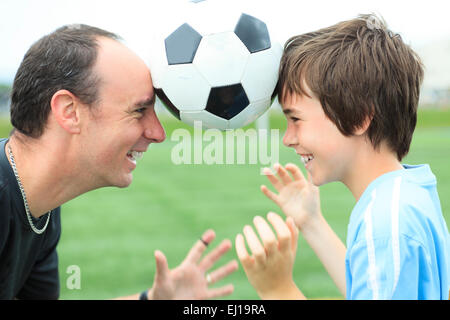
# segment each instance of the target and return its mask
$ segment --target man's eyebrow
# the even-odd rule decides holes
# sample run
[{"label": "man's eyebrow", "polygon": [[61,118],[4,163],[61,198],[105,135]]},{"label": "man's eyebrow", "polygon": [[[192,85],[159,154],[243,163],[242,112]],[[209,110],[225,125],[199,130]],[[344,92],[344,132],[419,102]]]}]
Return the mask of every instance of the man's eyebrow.
[{"label": "man's eyebrow", "polygon": [[293,110],[288,108],[287,109],[283,109],[283,113],[286,115],[290,115],[289,114],[293,113]]},{"label": "man's eyebrow", "polygon": [[155,95],[152,96],[152,97],[138,102],[133,106],[137,107],[146,107],[153,106],[155,102]]}]

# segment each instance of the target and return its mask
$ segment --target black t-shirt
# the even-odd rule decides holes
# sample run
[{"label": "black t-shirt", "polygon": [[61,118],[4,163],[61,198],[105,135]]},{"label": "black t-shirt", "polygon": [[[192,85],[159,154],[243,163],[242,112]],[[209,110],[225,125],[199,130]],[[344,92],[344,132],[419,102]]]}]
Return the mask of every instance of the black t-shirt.
[{"label": "black t-shirt", "polygon": [[[58,268],[58,259],[56,248],[61,233],[60,214],[60,207],[53,210],[46,230],[40,236],[31,229],[27,218],[21,193],[13,171],[5,153],[5,145],[8,139],[0,139],[0,299],[58,299],[60,290]],[[33,218],[34,225],[39,229],[43,228],[48,218],[48,213],[37,219]]]}]

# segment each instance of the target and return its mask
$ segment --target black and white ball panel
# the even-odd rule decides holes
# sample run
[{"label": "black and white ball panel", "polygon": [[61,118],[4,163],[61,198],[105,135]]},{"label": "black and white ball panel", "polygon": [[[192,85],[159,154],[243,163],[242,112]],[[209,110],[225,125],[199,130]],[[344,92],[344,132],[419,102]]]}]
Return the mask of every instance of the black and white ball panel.
[{"label": "black and white ball panel", "polygon": [[220,32],[208,33],[205,24],[202,31],[197,30],[203,21],[198,21],[182,24],[165,39],[163,48],[155,49],[150,64],[151,72],[156,94],[173,115],[184,122],[194,125],[194,121],[202,121],[205,128],[229,129],[242,127],[251,123],[264,113],[270,106],[273,99],[282,47],[278,44],[271,42],[266,24],[260,20],[247,14],[241,14],[230,27]]},{"label": "black and white ball panel", "polygon": [[211,89],[211,85],[199,71],[197,67],[193,64],[178,64],[169,66],[161,83],[161,85],[165,93],[170,99],[173,105],[177,106],[184,111],[199,111],[205,109]]},{"label": "black and white ball panel", "polygon": [[202,36],[188,24],[184,23],[165,39],[165,44],[168,64],[170,65],[191,63],[193,60],[201,40]]},{"label": "black and white ball panel", "polygon": [[242,14],[235,28],[234,32],[247,48],[251,54],[260,51],[268,49],[271,47],[271,43],[269,33],[266,24],[262,21],[252,16],[246,14]]},{"label": "black and white ball panel", "polygon": [[230,120],[248,106],[249,101],[242,85],[239,83],[234,85],[217,87],[211,89],[208,100],[207,105],[205,109],[211,113],[227,120]]},{"label": "black and white ball panel", "polygon": [[155,93],[157,96],[165,106],[170,113],[174,116],[180,120],[181,120],[180,116],[180,112],[178,108],[174,105],[173,104],[161,88],[154,88],[155,92]]}]

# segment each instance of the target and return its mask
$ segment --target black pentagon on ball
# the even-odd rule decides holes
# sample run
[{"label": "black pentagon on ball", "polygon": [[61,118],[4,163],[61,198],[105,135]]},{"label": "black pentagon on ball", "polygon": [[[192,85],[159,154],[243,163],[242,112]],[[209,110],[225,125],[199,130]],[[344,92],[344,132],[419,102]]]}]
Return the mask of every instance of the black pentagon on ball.
[{"label": "black pentagon on ball", "polygon": [[234,32],[244,44],[251,53],[253,53],[264,50],[269,49],[271,46],[270,38],[268,30],[266,24],[262,21],[252,16],[243,13],[240,18],[235,28]]},{"label": "black pentagon on ball", "polygon": [[207,103],[206,110],[215,115],[222,118],[228,120],[232,118],[238,114],[244,109],[248,106],[249,102],[248,98],[241,84],[240,83],[232,85],[217,87],[213,87],[210,92]]},{"label": "black pentagon on ball", "polygon": [[192,63],[196,52],[200,43],[202,36],[188,24],[184,23],[166,38],[165,41],[166,54],[169,65],[180,64]]},{"label": "black pentagon on ball", "polygon": [[170,113],[180,120],[180,112],[176,106],[171,102],[162,89],[158,88],[154,88],[154,90],[159,99],[161,100],[163,104]]}]

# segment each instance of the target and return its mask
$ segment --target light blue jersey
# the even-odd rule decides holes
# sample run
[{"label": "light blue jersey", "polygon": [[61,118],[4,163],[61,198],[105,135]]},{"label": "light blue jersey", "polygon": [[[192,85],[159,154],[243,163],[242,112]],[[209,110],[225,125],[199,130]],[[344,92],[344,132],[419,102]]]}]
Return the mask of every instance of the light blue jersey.
[{"label": "light blue jersey", "polygon": [[352,211],[348,227],[346,260],[346,299],[449,299],[450,271],[450,238],[445,220],[444,220],[436,187],[436,179],[428,165],[409,166],[404,164],[404,169],[390,172],[379,177],[368,186]]}]

